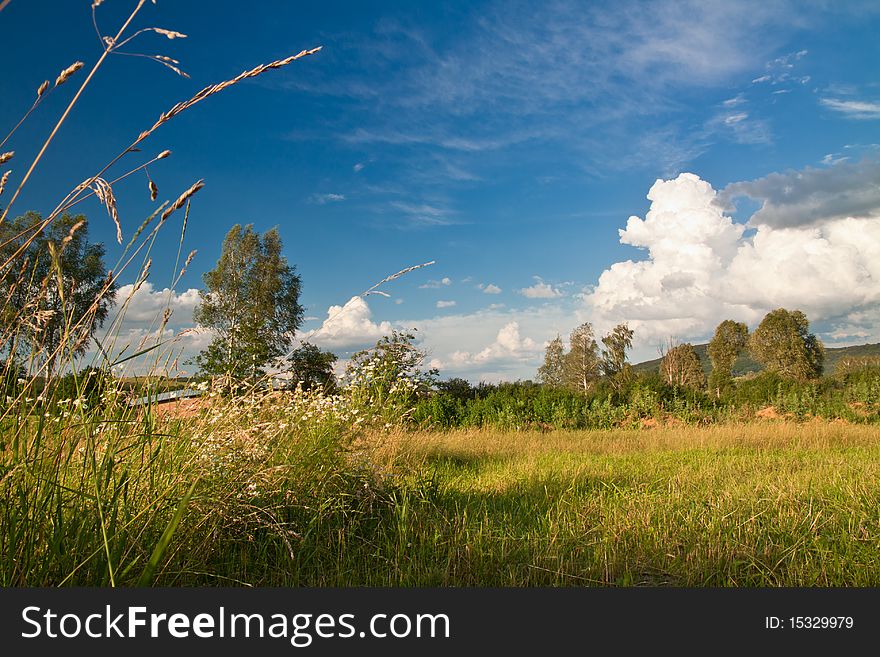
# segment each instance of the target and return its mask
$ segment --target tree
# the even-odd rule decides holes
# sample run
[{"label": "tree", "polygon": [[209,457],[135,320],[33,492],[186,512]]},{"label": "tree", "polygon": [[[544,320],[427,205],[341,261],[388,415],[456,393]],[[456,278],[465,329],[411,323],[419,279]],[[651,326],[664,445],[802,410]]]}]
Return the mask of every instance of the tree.
[{"label": "tree", "polygon": [[708,352],[712,365],[712,369],[709,379],[709,388],[715,392],[716,396],[720,396],[722,391],[732,386],[732,373],[734,364],[738,356],[748,344],[748,329],[746,324],[729,320],[723,320],[717,327],[713,337],[708,346]]},{"label": "tree", "polygon": [[455,377],[447,380],[437,382],[436,385],[437,390],[459,401],[465,402],[476,397],[477,391],[467,380],[459,377]]},{"label": "tree", "polygon": [[765,366],[767,370],[775,372],[785,377],[802,381],[820,377],[822,373],[825,353],[823,344],[815,335],[809,332],[809,323],[805,315],[800,310],[790,311],[780,308],[767,314],[749,339],[749,348],[753,357]]},{"label": "tree", "polygon": [[631,374],[631,368],[627,361],[626,350],[631,348],[634,335],[634,331],[629,329],[628,324],[624,323],[617,326],[600,340],[603,344],[600,366],[602,371],[615,387],[619,389],[623,382],[629,379]]},{"label": "tree", "polygon": [[31,212],[0,227],[0,265],[9,262],[0,273],[0,292],[5,303],[1,311],[3,348],[8,359],[26,354],[42,360],[48,377],[53,373],[59,356],[73,358],[82,355],[87,349],[89,340],[104,323],[115,298],[117,288],[104,264],[104,248],[102,244],[88,242],[88,222],[85,216],[64,214],[41,229],[44,220],[39,214]]},{"label": "tree", "polygon": [[323,351],[311,343],[303,342],[300,347],[293,351],[288,360],[288,368],[294,382],[299,382],[304,390],[320,390],[328,394],[333,392],[336,387],[336,380],[333,370],[333,365],[337,359],[336,355],[328,351]]},{"label": "tree", "polygon": [[214,269],[204,274],[203,279],[206,289],[200,291],[200,302],[194,312],[194,318],[199,326],[213,330],[217,335],[196,360],[202,372],[209,375],[224,375],[235,381],[250,377],[253,382],[262,374],[267,363],[285,354],[292,344],[295,332],[302,322],[303,310],[299,302],[301,280],[281,253],[282,245],[277,229],[270,229],[261,237],[250,224],[244,227],[237,224],[226,235],[220,257]]},{"label": "tree", "polygon": [[546,386],[555,387],[561,387],[565,381],[565,375],[564,366],[565,360],[564,347],[561,338],[558,336],[549,342],[546,348],[544,362],[542,366],[538,369],[537,376],[539,382]]},{"label": "tree", "polygon": [[666,352],[661,362],[660,369],[662,375],[667,384],[674,386],[696,389],[702,389],[705,383],[705,377],[699,357],[691,344],[686,343],[675,346],[671,346]]},{"label": "tree", "polygon": [[438,373],[436,369],[422,370],[426,354],[414,345],[415,337],[412,333],[393,330],[391,336],[383,336],[373,348],[355,353],[348,364],[345,377],[351,401],[356,408],[365,408],[387,420],[397,420],[413,407],[415,401],[433,387]]},{"label": "tree", "polygon": [[599,376],[600,362],[597,343],[594,337],[593,329],[590,323],[584,323],[576,328],[570,335],[570,352],[565,356],[564,367],[564,374],[566,383],[581,392],[586,394]]}]

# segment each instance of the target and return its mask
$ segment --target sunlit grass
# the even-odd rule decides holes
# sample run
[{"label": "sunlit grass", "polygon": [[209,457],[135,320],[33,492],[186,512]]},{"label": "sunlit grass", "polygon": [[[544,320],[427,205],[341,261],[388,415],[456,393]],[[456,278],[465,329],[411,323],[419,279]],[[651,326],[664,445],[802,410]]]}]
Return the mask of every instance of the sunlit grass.
[{"label": "sunlit grass", "polygon": [[319,419],[279,393],[265,398],[212,399],[203,412],[183,419],[124,411],[114,419],[83,413],[77,422],[25,424],[15,451],[11,442],[4,444],[0,493],[5,503],[0,518],[0,582],[5,585],[376,585],[409,586],[663,585],[696,586],[874,586],[880,582],[880,437],[872,427],[816,422],[582,432],[495,432],[357,433],[326,408]]}]

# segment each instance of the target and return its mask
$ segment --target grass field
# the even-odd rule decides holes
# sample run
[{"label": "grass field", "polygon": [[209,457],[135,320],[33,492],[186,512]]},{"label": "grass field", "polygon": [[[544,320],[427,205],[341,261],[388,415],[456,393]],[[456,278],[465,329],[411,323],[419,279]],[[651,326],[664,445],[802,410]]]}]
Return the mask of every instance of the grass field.
[{"label": "grass field", "polygon": [[180,415],[126,412],[115,420],[81,409],[60,422],[34,419],[7,431],[0,480],[0,585],[508,586],[657,585],[696,586],[875,586],[880,584],[880,440],[876,427],[835,422],[758,421],[707,427],[672,426],[635,430],[523,432],[474,431],[370,433],[358,430],[327,411],[319,420],[276,397],[265,400],[214,400],[203,410]]},{"label": "grass field", "polygon": [[408,435],[396,446],[398,466],[407,471],[407,504],[398,509],[380,544],[398,540],[400,550],[384,556],[394,568],[359,574],[371,583],[485,585],[585,585],[785,586],[876,585],[880,580],[880,488],[880,438],[876,429],[821,423],[593,432],[511,434],[479,432]]}]

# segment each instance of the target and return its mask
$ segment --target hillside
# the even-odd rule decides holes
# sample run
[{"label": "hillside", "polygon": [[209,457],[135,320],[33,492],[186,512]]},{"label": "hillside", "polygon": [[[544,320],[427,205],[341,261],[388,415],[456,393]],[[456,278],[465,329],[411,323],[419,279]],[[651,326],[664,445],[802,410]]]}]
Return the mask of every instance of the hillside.
[{"label": "hillside", "polygon": [[[825,374],[833,374],[837,363],[841,358],[850,357],[880,356],[880,343],[843,347],[836,347],[826,348]],[[762,369],[761,365],[746,354],[742,354],[737,360],[734,366],[734,375],[739,376],[752,372],[756,372]],[[700,360],[707,377],[711,370],[711,364],[707,352],[708,344],[693,345]],[[658,358],[636,364],[632,368],[637,372],[646,372],[658,371],[662,359]]]}]

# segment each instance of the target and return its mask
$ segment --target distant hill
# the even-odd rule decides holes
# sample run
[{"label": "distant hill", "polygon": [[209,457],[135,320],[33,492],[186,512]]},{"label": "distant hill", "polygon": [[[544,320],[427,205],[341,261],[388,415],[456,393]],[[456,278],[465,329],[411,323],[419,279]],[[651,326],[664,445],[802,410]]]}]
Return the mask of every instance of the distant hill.
[{"label": "distant hill", "polygon": [[[826,347],[825,374],[833,374],[837,363],[841,358],[850,357],[880,356],[880,343],[843,347]],[[734,366],[733,372],[735,376],[741,376],[748,373],[762,371],[762,366],[744,353],[737,360]],[[708,344],[692,345],[700,360],[707,377],[711,370],[711,363],[707,353]],[[658,372],[661,358],[650,360],[633,365],[634,371],[641,373]]]}]

